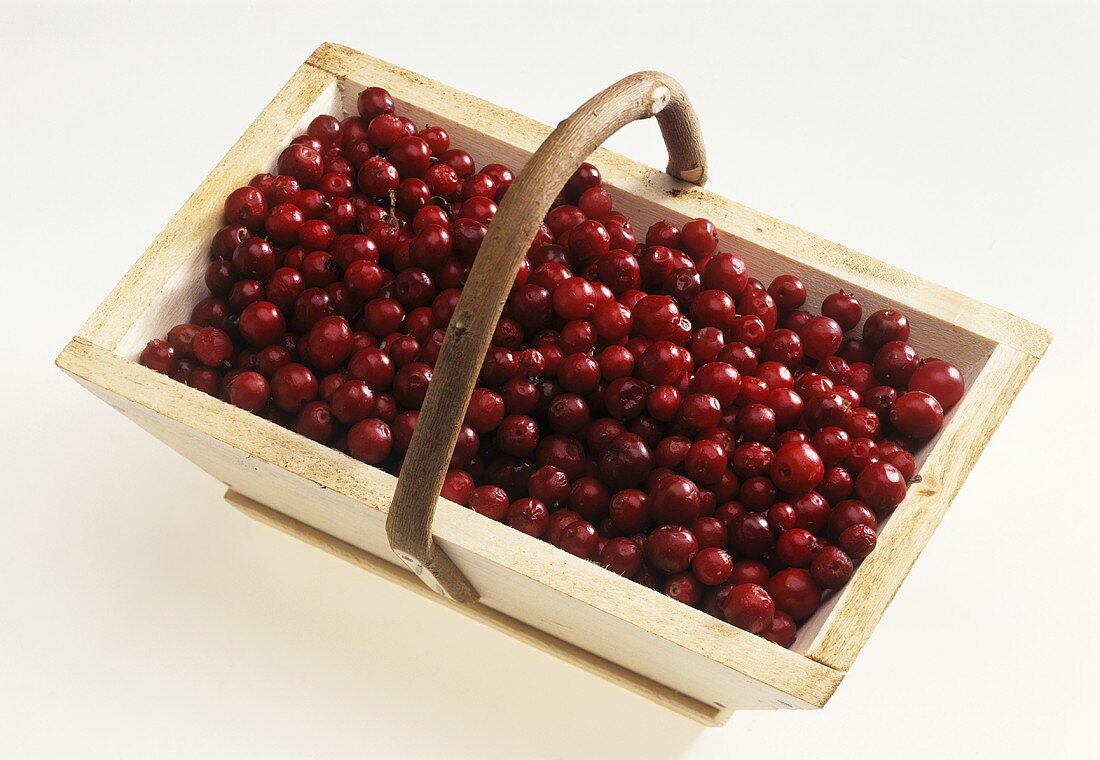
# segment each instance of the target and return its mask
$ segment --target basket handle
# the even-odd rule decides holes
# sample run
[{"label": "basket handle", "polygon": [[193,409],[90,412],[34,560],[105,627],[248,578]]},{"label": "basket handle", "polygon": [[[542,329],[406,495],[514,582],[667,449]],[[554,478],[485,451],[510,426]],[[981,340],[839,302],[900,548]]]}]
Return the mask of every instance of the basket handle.
[{"label": "basket handle", "polygon": [[477,256],[446,333],[434,371],[402,469],[386,522],[390,545],[400,559],[430,587],[442,595],[461,602],[476,602],[480,595],[445,553],[434,545],[431,529],[435,508],[470,397],[494,331],[520,265],[556,195],[578,166],[610,136],[632,121],[656,116],[669,154],[668,174],[701,186],[707,177],[706,156],[697,117],[679,83],[665,74],[649,71],[630,75],[594,96],[558,125],[526,164],[502,201]]}]

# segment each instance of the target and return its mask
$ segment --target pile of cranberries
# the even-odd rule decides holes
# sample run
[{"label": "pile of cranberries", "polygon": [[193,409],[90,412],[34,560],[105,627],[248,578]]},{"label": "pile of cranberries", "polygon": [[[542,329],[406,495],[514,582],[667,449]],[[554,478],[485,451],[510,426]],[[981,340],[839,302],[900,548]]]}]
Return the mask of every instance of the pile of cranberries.
[{"label": "pile of cranberries", "polygon": [[[808,292],[797,276],[779,275],[767,286],[750,276],[741,257],[718,250],[716,228],[706,219],[652,224],[639,244],[629,218],[617,212],[595,166],[584,164],[570,177],[529,248],[485,359],[441,492],[445,497],[786,647],[829,590],[840,588],[875,546],[878,522],[901,503],[914,472],[913,450],[936,433],[965,386],[953,364],[917,356],[906,316],[892,308],[864,316],[857,296],[841,291],[825,297],[818,316],[804,308]],[[499,163],[480,167],[438,127],[419,128],[396,113],[387,91],[368,87],[358,96],[358,117],[319,116],[278,156],[278,175],[260,174],[225,199],[225,226],[213,236],[205,282],[211,295],[195,305],[189,320],[146,346],[141,364],[371,464],[399,473],[461,287],[514,173]]]}]

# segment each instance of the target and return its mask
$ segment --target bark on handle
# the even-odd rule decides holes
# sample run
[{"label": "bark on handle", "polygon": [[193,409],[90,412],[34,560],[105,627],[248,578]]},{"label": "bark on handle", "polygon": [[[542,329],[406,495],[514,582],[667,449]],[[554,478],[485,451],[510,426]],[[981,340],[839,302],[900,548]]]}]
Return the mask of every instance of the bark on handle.
[{"label": "bark on handle", "polygon": [[624,78],[587,101],[553,131],[521,171],[502,202],[481,247],[448,328],[402,469],[387,520],[387,531],[392,549],[425,583],[443,595],[461,602],[477,602],[478,592],[440,548],[434,545],[431,529],[436,504],[467,405],[504,304],[522,260],[554,198],[577,167],[610,136],[631,121],[656,116],[669,154],[668,174],[701,186],[707,178],[706,156],[697,117],[678,81],[658,72],[640,72]]}]

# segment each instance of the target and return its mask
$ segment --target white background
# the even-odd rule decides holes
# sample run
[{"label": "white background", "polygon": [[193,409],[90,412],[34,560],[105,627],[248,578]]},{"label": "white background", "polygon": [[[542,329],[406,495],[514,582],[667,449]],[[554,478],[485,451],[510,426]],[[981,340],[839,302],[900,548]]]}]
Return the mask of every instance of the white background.
[{"label": "white background", "polygon": [[[0,755],[7,757],[672,757],[1067,756],[1091,748],[1098,670],[1097,321],[1100,94],[1100,5],[1094,2],[898,3],[511,3],[224,2],[173,7],[134,1],[85,6],[2,2],[0,333],[3,491],[0,566]],[[222,487],[64,377],[51,362],[79,325],[302,60],[323,40],[337,40],[552,124],[600,87],[635,69],[661,68],[682,80],[703,120],[716,191],[1051,328],[1056,338],[834,700],[821,712],[737,713],[724,729],[708,730],[249,521],[221,502]],[[610,142],[612,149],[663,167],[658,132],[649,124],[630,127]]]}]

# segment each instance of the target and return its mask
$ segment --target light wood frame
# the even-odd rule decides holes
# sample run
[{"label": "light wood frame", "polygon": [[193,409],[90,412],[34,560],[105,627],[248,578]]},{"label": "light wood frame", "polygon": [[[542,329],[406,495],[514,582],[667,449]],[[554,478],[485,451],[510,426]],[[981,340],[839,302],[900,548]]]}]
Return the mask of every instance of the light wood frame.
[{"label": "light wood frame", "polygon": [[[1043,328],[602,149],[592,154],[620,209],[641,229],[664,217],[676,223],[702,216],[712,220],[721,232],[721,248],[742,254],[754,275],[765,281],[784,271],[798,274],[807,284],[812,303],[842,286],[859,294],[867,312],[891,304],[909,314],[918,351],[956,361],[968,381],[968,392],[918,460],[920,481],[883,528],[877,550],[802,629],[792,650],[785,650],[441,498],[434,523],[435,539],[482,594],[479,602],[459,610],[702,722],[721,725],[734,709],[820,707],[827,701],[854,660],[1052,337]],[[384,524],[396,478],[140,366],[135,360],[146,340],[184,320],[200,296],[210,237],[219,225],[223,198],[257,172],[270,169],[280,149],[318,113],[353,114],[356,92],[369,84],[387,88],[414,122],[440,124],[481,163],[492,159],[520,169],[551,128],[474,97],[336,44],[324,44],[313,53],[195,192],[58,357],[56,364],[86,387],[228,485],[242,511],[415,590],[427,592],[388,549]],[[431,594],[452,609],[461,606]]]}]

